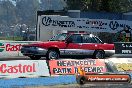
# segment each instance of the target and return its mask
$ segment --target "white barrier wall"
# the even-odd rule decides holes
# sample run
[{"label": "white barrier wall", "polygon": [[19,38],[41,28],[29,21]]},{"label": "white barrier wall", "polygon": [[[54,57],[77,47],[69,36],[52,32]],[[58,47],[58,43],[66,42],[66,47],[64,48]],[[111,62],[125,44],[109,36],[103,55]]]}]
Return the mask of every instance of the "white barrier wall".
[{"label": "white barrier wall", "polygon": [[132,58],[108,58],[110,59],[106,59],[105,62],[107,62],[109,65],[110,66],[114,69],[112,70],[115,70],[119,72],[121,72],[125,73],[123,72],[128,73],[132,73]]},{"label": "white barrier wall", "polygon": [[33,77],[46,76],[50,76],[48,67],[46,61],[47,60],[37,60],[39,61],[35,60],[37,61],[33,60],[35,61],[29,60],[15,60],[11,61],[0,61],[0,78],[11,78],[26,77]]},{"label": "white barrier wall", "polygon": [[5,57],[18,56],[23,56],[21,52],[20,51],[20,50],[23,44],[24,46],[24,44],[37,43],[41,41],[2,41],[1,39],[0,44],[0,57]]}]

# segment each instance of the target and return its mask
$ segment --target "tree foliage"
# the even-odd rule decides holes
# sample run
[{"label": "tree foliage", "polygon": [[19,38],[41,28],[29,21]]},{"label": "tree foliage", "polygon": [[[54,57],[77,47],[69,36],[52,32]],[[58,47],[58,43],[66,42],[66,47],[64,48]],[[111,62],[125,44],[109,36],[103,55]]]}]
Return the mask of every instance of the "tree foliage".
[{"label": "tree foliage", "polygon": [[132,1],[130,0],[67,0],[67,3],[68,9],[74,9],[78,10],[76,9],[83,11],[99,11],[114,12],[126,12],[132,10]]},{"label": "tree foliage", "polygon": [[1,1],[0,2],[0,24],[9,26],[15,24],[19,23],[23,23],[28,25],[32,25],[30,26],[37,24],[35,23],[36,21],[36,13],[39,8],[39,4],[38,0],[15,0],[16,2],[16,6],[9,0],[3,0]]},{"label": "tree foliage", "polygon": [[18,21],[26,24],[35,25],[35,23],[32,23],[36,21],[36,12],[39,8],[39,2],[36,0],[18,0],[16,3],[16,9],[18,20]]},{"label": "tree foliage", "polygon": [[[43,8],[43,6],[46,0],[12,0],[13,1],[17,2],[15,6],[11,1],[11,0],[4,0],[0,0],[0,25],[3,24],[8,26],[11,25],[19,23],[30,25],[35,25],[36,23],[36,11],[40,9],[40,8]],[[77,10],[86,11],[98,11],[115,12],[126,12],[132,10],[132,0],[67,0],[67,9]],[[40,3],[39,1],[40,1],[42,2]],[[41,4],[41,7],[40,6]]]},{"label": "tree foliage", "polygon": [[15,10],[15,6],[8,0],[1,2],[0,5],[0,23],[1,23],[9,25],[11,23],[12,24],[16,22],[16,15],[14,14],[16,14]]}]

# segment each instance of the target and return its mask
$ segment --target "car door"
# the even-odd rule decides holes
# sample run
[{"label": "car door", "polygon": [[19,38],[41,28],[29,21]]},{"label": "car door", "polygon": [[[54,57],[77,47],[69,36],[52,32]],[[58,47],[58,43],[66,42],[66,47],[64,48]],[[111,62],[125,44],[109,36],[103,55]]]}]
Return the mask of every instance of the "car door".
[{"label": "car door", "polygon": [[81,34],[73,34],[68,38],[71,38],[72,42],[71,43],[67,43],[66,46],[65,51],[65,55],[81,55],[81,49],[80,51],[82,40]]},{"label": "car door", "polygon": [[93,54],[96,48],[97,49],[98,48],[98,44],[93,36],[92,36],[88,34],[84,34],[82,38],[82,46],[81,47],[83,56],[84,55],[93,55]]}]

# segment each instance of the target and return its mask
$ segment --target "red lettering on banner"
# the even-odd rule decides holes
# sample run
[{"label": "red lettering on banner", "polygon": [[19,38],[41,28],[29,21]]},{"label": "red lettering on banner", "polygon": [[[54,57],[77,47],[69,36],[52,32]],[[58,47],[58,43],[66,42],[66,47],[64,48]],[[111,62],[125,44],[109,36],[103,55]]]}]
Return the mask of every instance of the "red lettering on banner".
[{"label": "red lettering on banner", "polygon": [[6,51],[20,51],[22,45],[20,44],[15,45],[7,44],[6,45]]},{"label": "red lettering on banner", "polygon": [[20,74],[21,73],[23,73],[22,68],[21,69],[22,65],[20,63],[18,66]]},{"label": "red lettering on banner", "polygon": [[27,71],[26,66],[27,65],[24,65],[23,68],[23,72],[24,74],[26,69]]},{"label": "red lettering on banner", "polygon": [[10,66],[12,65],[8,66],[7,64],[1,64],[0,68],[0,72],[3,73],[25,73],[32,72],[36,72],[36,67],[34,62],[32,65],[26,65],[18,64],[20,65]]},{"label": "red lettering on banner", "polygon": [[1,67],[1,73],[6,73],[6,70],[3,68],[6,68],[6,64],[2,64]]},{"label": "red lettering on banner", "polygon": [[28,72],[32,72],[32,66],[28,65],[27,67],[26,65],[26,71]]},{"label": "red lettering on banner", "polygon": [[14,66],[13,69],[15,70],[14,73],[18,73],[19,70],[16,68],[18,66]]},{"label": "red lettering on banner", "polygon": [[36,72],[35,66],[35,62],[33,65],[33,72]]}]

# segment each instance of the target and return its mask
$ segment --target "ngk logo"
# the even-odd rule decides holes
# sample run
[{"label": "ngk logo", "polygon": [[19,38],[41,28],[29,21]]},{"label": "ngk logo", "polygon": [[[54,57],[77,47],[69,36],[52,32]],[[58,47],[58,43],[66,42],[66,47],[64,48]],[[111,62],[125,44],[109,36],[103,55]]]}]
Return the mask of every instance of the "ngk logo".
[{"label": "ngk logo", "polygon": [[36,72],[36,65],[34,62],[33,64],[27,65],[20,64],[16,65],[12,65],[2,64],[0,66],[0,73],[29,73]]}]

